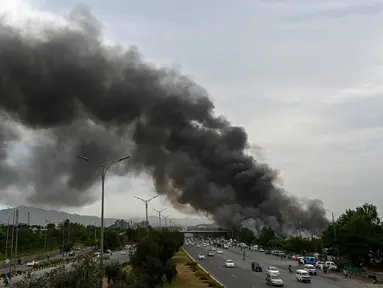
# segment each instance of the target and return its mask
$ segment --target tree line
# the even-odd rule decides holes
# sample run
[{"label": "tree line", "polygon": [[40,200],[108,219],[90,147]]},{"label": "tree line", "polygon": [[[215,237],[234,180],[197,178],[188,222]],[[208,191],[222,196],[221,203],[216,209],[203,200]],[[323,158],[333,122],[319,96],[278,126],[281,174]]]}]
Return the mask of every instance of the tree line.
[{"label": "tree line", "polygon": [[260,246],[266,249],[283,250],[289,253],[302,255],[310,253],[318,253],[324,257],[330,255],[338,259],[342,259],[345,264],[355,267],[370,266],[380,265],[383,258],[383,226],[381,222],[377,211],[377,207],[371,204],[365,204],[353,210],[348,208],[340,217],[321,232],[319,236],[309,235],[305,233],[288,237],[279,235],[269,227],[264,227],[261,232],[257,235],[247,228],[243,228],[236,230],[233,236],[239,241]]},{"label": "tree line", "polygon": [[144,229],[138,229],[140,237],[136,243],[130,257],[130,263],[113,263],[101,268],[98,262],[93,259],[91,254],[87,255],[75,264],[69,269],[61,267],[37,277],[32,276],[14,284],[14,287],[21,288],[43,287],[52,288],[99,288],[102,280],[106,280],[111,288],[158,288],[173,281],[177,275],[176,266],[172,259],[174,255],[181,247],[184,241],[184,237],[183,233],[176,231],[172,231],[166,228],[160,229],[155,229],[149,228],[148,230]]},{"label": "tree line", "polygon": [[[17,225],[18,227],[10,225],[0,225],[0,259],[8,258],[15,255],[16,245],[18,256],[30,254],[60,250],[67,251],[71,250],[75,246],[99,246],[100,228],[92,225],[86,226],[76,223],[72,223],[68,219],[60,224],[49,223],[45,226],[31,226],[24,224]],[[118,228],[105,228],[104,235],[104,245],[106,249],[117,249],[127,244],[137,242],[145,232],[144,228],[139,227],[137,228],[130,228],[122,230]]]}]

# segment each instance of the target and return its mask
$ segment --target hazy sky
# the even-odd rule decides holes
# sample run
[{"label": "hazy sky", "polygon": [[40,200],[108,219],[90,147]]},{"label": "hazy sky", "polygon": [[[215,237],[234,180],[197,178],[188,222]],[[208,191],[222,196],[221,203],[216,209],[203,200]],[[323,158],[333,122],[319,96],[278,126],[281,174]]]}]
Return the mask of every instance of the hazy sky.
[{"label": "hazy sky", "polygon": [[[252,152],[278,170],[285,188],[295,195],[322,199],[328,209],[339,215],[346,209],[368,202],[381,207],[383,202],[382,184],[383,158],[383,96],[383,40],[378,29],[383,26],[383,1],[355,0],[338,1],[313,0],[215,1],[139,0],[38,1],[1,0],[0,11],[10,11],[16,21],[30,17],[44,21],[49,18],[54,21],[67,14],[78,3],[88,4],[96,16],[103,22],[107,39],[127,45],[137,45],[146,58],[155,63],[175,66],[208,89],[216,104],[217,114],[224,114],[234,123],[246,127],[253,148]],[[124,179],[109,177],[106,186],[106,216],[123,216],[127,214],[144,214],[144,205],[132,196],[137,195],[148,197],[155,195],[150,179]],[[82,209],[70,210],[79,213],[98,215],[101,205],[97,202]],[[157,199],[152,202],[152,208],[168,207],[169,214],[177,216],[181,215],[170,208],[165,199]],[[101,189],[98,184],[94,189]]]}]

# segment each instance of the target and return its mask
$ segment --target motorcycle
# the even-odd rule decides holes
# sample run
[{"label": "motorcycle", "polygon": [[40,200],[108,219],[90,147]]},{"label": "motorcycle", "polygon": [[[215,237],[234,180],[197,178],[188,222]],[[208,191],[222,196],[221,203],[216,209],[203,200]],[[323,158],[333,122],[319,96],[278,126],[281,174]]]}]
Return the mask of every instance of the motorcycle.
[{"label": "motorcycle", "polygon": [[345,278],[349,278],[350,277],[349,272],[350,271],[344,270],[343,271],[343,275]]}]

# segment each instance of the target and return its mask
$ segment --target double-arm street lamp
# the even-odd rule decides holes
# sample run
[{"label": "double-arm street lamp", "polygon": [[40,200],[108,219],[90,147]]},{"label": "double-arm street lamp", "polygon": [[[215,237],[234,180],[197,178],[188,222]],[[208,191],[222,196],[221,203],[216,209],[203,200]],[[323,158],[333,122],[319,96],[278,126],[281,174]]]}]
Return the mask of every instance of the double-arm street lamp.
[{"label": "double-arm street lamp", "polygon": [[[167,222],[168,218],[172,215],[168,214],[170,215],[164,216],[165,222],[165,227],[167,227]],[[169,218],[169,220],[170,220],[170,219]]]},{"label": "double-arm street lamp", "polygon": [[118,163],[125,160],[130,158],[130,156],[127,156],[110,162],[105,164],[99,162],[88,158],[83,156],[76,156],[80,159],[95,164],[100,171],[101,175],[102,188],[101,195],[101,218],[100,239],[100,264],[101,268],[103,266],[104,242],[104,193],[104,188],[106,172],[107,172],[109,168]]},{"label": "double-arm street lamp", "polygon": [[167,209],[168,208],[164,208],[160,210],[152,209],[157,212],[159,216],[159,228],[161,228],[161,213]]},{"label": "double-arm street lamp", "polygon": [[146,214],[146,229],[148,233],[149,222],[148,217],[148,206],[149,202],[150,202],[154,199],[160,196],[158,195],[155,196],[150,198],[145,200],[146,199],[141,198],[137,196],[134,196],[135,198],[140,200],[145,204]]}]

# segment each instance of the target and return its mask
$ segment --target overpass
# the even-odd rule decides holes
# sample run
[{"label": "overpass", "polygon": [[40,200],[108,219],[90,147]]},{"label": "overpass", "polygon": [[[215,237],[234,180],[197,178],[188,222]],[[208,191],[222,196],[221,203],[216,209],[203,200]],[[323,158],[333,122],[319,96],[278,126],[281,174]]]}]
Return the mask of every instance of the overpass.
[{"label": "overpass", "polygon": [[205,228],[193,228],[191,229],[185,229],[182,231],[185,235],[185,237],[192,237],[196,236],[205,237],[216,237],[227,236],[228,232],[227,230],[219,228],[217,229],[211,228],[213,229]]}]

